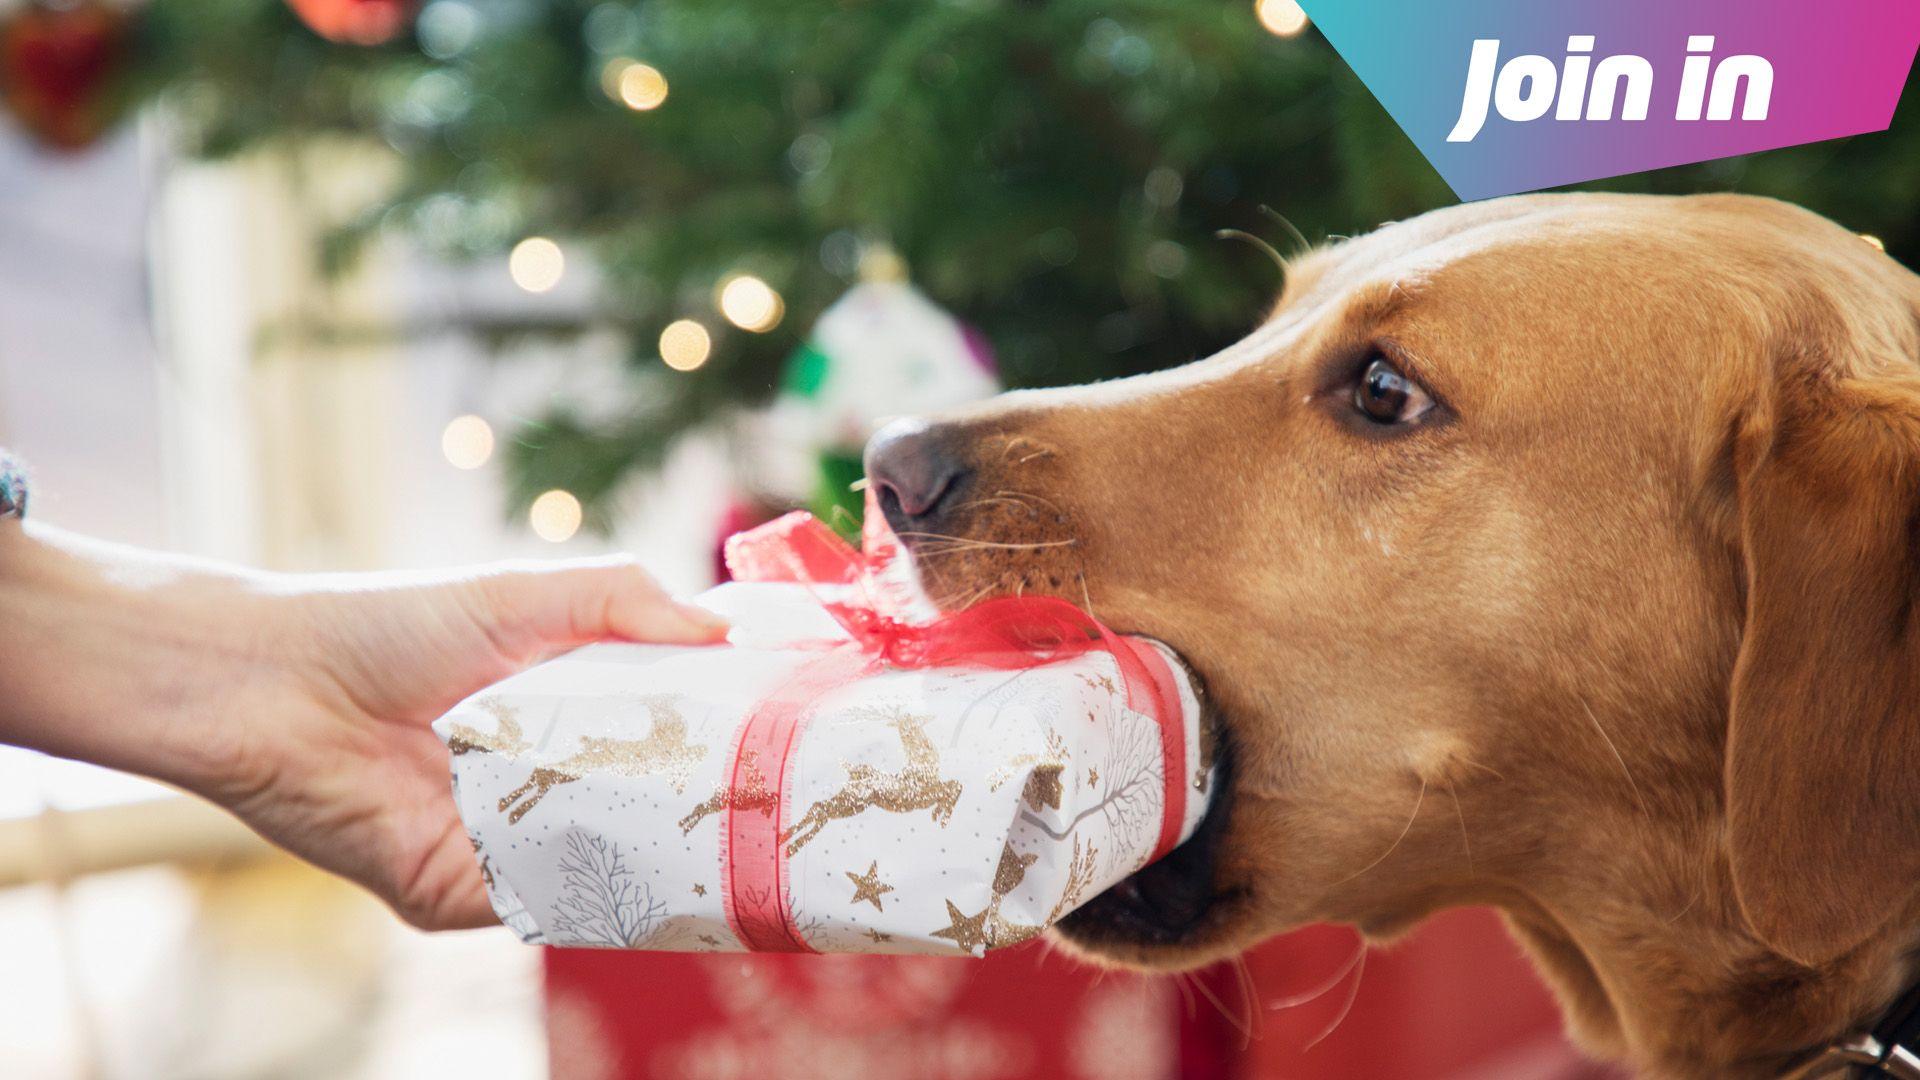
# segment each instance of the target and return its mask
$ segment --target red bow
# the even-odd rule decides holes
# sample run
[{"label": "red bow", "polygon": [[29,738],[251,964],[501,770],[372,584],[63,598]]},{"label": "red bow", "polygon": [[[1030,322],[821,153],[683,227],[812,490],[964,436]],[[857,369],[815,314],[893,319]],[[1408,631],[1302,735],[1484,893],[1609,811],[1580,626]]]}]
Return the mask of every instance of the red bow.
[{"label": "red bow", "polygon": [[[1073,604],[1051,596],[997,598],[923,624],[909,623],[879,610],[869,590],[868,603],[822,603],[827,610],[865,652],[895,667],[918,668],[969,664],[1009,670],[1042,666],[1096,650],[1110,653],[1121,665],[1130,709],[1158,716],[1168,704],[1177,714],[1178,701],[1164,702],[1150,671],[1135,667],[1143,653],[1161,659],[1153,647],[1118,636]],[[877,574],[897,544],[885,528],[877,508],[869,505],[864,552],[858,551],[811,514],[798,510],[759,527],[730,537],[725,544],[725,560],[735,580],[811,584],[862,584]]]}]

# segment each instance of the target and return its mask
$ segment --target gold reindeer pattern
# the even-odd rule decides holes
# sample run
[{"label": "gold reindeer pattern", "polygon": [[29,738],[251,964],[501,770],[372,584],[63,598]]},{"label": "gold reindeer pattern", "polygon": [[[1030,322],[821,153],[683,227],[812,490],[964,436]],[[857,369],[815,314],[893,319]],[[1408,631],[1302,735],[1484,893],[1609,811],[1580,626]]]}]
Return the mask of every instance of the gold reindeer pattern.
[{"label": "gold reindeer pattern", "polygon": [[683,792],[693,770],[705,756],[708,748],[687,741],[687,724],[669,695],[658,695],[639,699],[652,718],[652,726],[646,737],[631,740],[588,736],[581,739],[580,748],[572,755],[553,764],[535,767],[525,782],[499,800],[498,809],[507,815],[509,824],[517,824],[555,787],[571,783],[591,774],[607,774],[625,777],[666,776],[676,793]]},{"label": "gold reindeer pattern", "polygon": [[935,823],[946,826],[963,791],[960,782],[940,775],[939,751],[923,728],[928,718],[915,716],[898,707],[872,710],[870,717],[892,728],[899,737],[907,761],[899,770],[890,772],[866,763],[845,764],[847,779],[838,791],[815,802],[780,838],[791,858],[828,825],[875,808],[898,814],[929,810]]},{"label": "gold reindeer pattern", "polygon": [[476,701],[476,706],[496,719],[496,730],[490,733],[456,722],[449,726],[446,741],[451,756],[459,756],[471,753],[498,753],[508,756],[519,756],[532,748],[522,731],[517,711],[497,698],[489,697]]},{"label": "gold reindeer pattern", "polygon": [[[742,754],[737,767],[676,823],[687,836],[708,818],[729,810],[760,814],[783,825],[776,839],[788,857],[795,857],[837,822],[851,821],[814,852],[851,857],[845,847],[870,861],[864,875],[834,859],[841,899],[883,926],[881,915],[896,919],[896,904],[910,909],[907,925],[948,924],[908,934],[887,934],[838,907],[829,920],[864,945],[887,946],[898,935],[923,943],[931,936],[968,953],[1004,948],[1033,939],[1085,900],[1098,885],[1101,856],[1114,840],[1124,853],[1131,840],[1115,833],[1111,821],[1082,835],[1071,828],[1004,841],[992,876],[989,903],[963,909],[946,899],[942,916],[922,907],[934,897],[907,896],[882,881],[868,847],[859,846],[862,816],[873,810],[901,817],[926,813],[881,832],[915,830],[926,820],[946,829],[958,811],[965,777],[996,792],[1019,784],[1016,811],[1025,822],[1071,808],[1119,767],[1112,757],[1094,758],[1099,742],[1077,755],[1061,728],[1039,719],[976,774],[961,773],[959,736],[916,708],[916,699],[892,700],[840,711],[825,723],[862,726],[885,745],[868,744],[867,761],[840,761],[843,779],[815,773],[789,818],[781,807],[788,805],[753,752]],[[505,790],[491,828],[517,825],[554,789],[589,777],[664,777],[682,797],[710,749],[689,740],[690,726],[679,710],[680,696],[663,694],[637,700],[653,721],[642,739],[582,737],[569,756],[534,767],[530,759],[542,751],[541,724],[522,725],[523,711],[494,696],[471,702],[483,721],[449,721],[444,733],[451,756],[498,754],[503,765],[479,765],[491,786],[484,802]],[[712,920],[712,887],[686,877],[671,886],[680,927],[669,927],[673,948],[739,948]],[[1211,750],[1203,736],[1201,758],[1186,780],[1201,794],[1208,792]],[[1075,675],[1090,690],[1117,697],[1118,680],[1104,673]],[[657,791],[642,799],[658,806],[689,804]],[[495,868],[482,852],[482,873],[493,890]],[[1063,696],[1056,717],[1072,717],[1071,698]],[[1104,724],[1118,741],[1122,728]],[[664,936],[647,948],[668,947]],[[529,914],[527,934],[538,932]],[[889,751],[896,738],[901,753]]]},{"label": "gold reindeer pattern", "polygon": [[992,898],[988,908],[984,943],[987,948],[998,948],[1026,941],[1042,932],[1045,926],[1013,923],[1002,916],[1000,909],[1005,898],[1024,881],[1026,871],[1039,857],[1036,853],[1020,854],[1008,843],[1003,848],[992,888]]},{"label": "gold reindeer pattern", "polygon": [[1017,755],[988,778],[989,790],[996,791],[1010,779],[1026,768],[1027,778],[1022,791],[1022,799],[1030,809],[1037,812],[1043,808],[1059,809],[1064,794],[1063,774],[1068,762],[1067,745],[1057,731],[1049,728],[1047,732],[1047,747],[1045,752],[1034,752]]},{"label": "gold reindeer pattern", "polygon": [[949,925],[930,932],[930,936],[948,939],[964,951],[973,952],[975,948],[996,949],[1019,944],[1036,936],[1080,903],[1094,879],[1097,849],[1089,843],[1083,850],[1080,838],[1074,837],[1068,877],[1061,895],[1043,922],[1036,924],[1017,923],[1002,915],[1003,901],[1024,882],[1027,870],[1040,858],[1037,853],[1019,853],[1009,844],[1004,844],[993,882],[990,903],[981,913],[969,917],[947,900]]},{"label": "gold reindeer pattern", "polygon": [[704,818],[723,810],[746,810],[767,815],[773,812],[779,801],[779,793],[771,787],[758,765],[757,751],[749,750],[743,753],[740,763],[743,780],[738,784],[731,784],[723,780],[715,785],[713,793],[678,822],[683,834],[688,835]]},{"label": "gold reindeer pattern", "polygon": [[[1097,850],[1091,843],[1084,850],[1077,835],[1072,842],[1067,882],[1053,907],[1040,925],[1016,924],[1002,917],[1000,911],[1001,902],[1024,878],[1026,868],[1037,858],[1033,855],[1016,856],[1010,845],[1004,849],[989,911],[986,944],[988,948],[1000,948],[1026,941],[1039,934],[1081,903],[1094,880]],[[1009,859],[1017,859],[1016,868],[1010,869]]]}]

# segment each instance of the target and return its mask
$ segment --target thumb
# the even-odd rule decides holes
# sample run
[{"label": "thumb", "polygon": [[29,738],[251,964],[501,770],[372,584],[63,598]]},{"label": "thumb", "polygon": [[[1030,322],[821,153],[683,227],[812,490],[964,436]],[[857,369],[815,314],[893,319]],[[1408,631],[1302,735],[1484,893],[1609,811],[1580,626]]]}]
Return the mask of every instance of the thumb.
[{"label": "thumb", "polygon": [[708,644],[723,640],[729,625],[720,616],[697,606],[673,600],[650,575],[629,557],[618,556],[516,567],[479,579],[489,633],[508,654],[522,660],[596,641],[610,639],[669,644]]}]

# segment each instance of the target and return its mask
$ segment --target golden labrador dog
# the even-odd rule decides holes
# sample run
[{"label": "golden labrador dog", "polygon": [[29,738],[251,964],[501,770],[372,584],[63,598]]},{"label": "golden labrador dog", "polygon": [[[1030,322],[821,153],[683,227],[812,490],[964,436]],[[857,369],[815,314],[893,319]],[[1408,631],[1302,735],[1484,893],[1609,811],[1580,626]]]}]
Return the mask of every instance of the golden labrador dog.
[{"label": "golden labrador dog", "polygon": [[1870,1026],[1914,979],[1920,895],[1920,279],[1854,234],[1806,211],[1761,198],[1543,195],[1448,208],[1310,253],[1289,265],[1284,295],[1264,325],[1220,355],[1163,373],[1090,387],[1009,394],[968,412],[893,425],[868,448],[868,473],[892,525],[913,544],[935,536],[987,542],[930,544],[915,560],[927,590],[946,606],[1026,591],[1080,602],[1113,628],[1166,640],[1196,668],[1221,719],[1225,791],[1196,838],[1069,918],[1057,932],[1084,956],[1171,970],[1217,960],[1291,926],[1333,920],[1385,937],[1450,904],[1496,905],[1548,975],[1585,1047],[1629,1060],[1648,1077],[1771,1078],[1824,1071],[1828,1044]]}]

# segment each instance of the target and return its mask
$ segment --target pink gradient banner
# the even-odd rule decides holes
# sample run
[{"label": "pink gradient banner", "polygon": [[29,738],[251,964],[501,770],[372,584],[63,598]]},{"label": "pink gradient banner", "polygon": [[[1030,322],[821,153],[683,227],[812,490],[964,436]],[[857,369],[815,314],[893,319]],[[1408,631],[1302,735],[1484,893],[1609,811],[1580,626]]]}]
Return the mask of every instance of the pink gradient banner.
[{"label": "pink gradient banner", "polygon": [[1785,0],[1616,0],[1550,3],[1531,0],[1303,0],[1304,10],[1462,199],[1476,199],[1882,130],[1889,125],[1920,44],[1920,3],[1915,0],[1838,0],[1824,5]]}]

